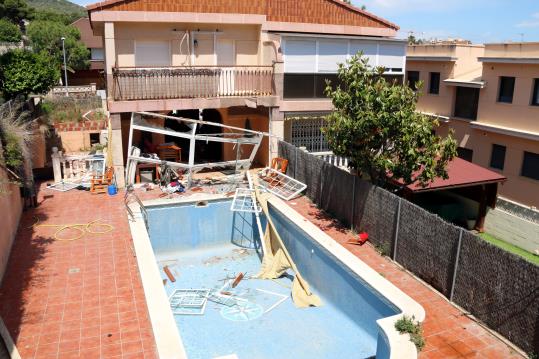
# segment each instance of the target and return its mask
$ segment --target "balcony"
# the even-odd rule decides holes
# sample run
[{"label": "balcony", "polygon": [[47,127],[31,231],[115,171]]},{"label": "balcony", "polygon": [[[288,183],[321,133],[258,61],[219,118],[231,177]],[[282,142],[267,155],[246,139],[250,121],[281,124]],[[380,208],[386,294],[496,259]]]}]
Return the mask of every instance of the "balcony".
[{"label": "balcony", "polygon": [[234,66],[228,67],[208,66],[190,67],[114,68],[113,73],[114,81],[112,91],[114,101],[151,100],[209,98],[258,97],[274,95],[273,74],[273,66]]}]

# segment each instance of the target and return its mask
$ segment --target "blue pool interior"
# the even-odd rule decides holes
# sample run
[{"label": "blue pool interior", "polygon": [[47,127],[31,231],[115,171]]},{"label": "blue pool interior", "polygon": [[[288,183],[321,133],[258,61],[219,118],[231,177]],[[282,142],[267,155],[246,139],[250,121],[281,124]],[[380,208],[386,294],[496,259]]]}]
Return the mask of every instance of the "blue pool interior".
[{"label": "blue pool interior", "polygon": [[[323,306],[299,309],[295,307],[290,297],[291,275],[275,280],[251,279],[260,270],[259,237],[254,214],[230,211],[230,200],[208,201],[202,205],[188,204],[148,207],[148,222],[150,239],[163,280],[168,278],[162,269],[166,264],[177,279],[175,283],[167,281],[164,287],[168,296],[176,289],[219,289],[226,280],[241,272],[247,277],[232,291],[249,302],[247,313],[238,313],[237,309],[208,301],[203,315],[174,315],[188,358],[195,359],[202,358],[206,359],[235,354],[239,359],[274,358],[314,359],[371,358],[376,355],[379,330],[375,320],[399,313],[398,309],[378,294],[332,255],[316,243],[299,227],[280,212],[270,206],[270,215],[298,268],[309,283],[314,293],[321,296]],[[286,297],[285,301],[271,309],[282,297]]]}]

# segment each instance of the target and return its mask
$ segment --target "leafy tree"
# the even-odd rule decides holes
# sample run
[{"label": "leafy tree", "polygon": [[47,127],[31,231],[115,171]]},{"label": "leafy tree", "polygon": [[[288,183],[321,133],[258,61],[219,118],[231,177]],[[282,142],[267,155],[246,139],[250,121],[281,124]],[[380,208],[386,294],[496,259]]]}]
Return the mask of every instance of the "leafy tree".
[{"label": "leafy tree", "polygon": [[0,42],[18,42],[21,40],[22,36],[20,29],[17,25],[5,19],[0,19]]},{"label": "leafy tree", "polygon": [[43,53],[33,53],[26,50],[16,49],[6,53],[0,57],[0,87],[3,94],[7,99],[14,98],[20,95],[25,96],[31,93],[45,93],[59,80],[60,74],[59,68],[51,65],[50,57]]},{"label": "leafy tree", "polygon": [[414,36],[416,35],[410,34],[408,37],[408,44],[411,45],[420,45],[424,43],[424,40],[419,38],[419,39]]},{"label": "leafy tree", "polygon": [[31,17],[32,13],[32,9],[28,5],[25,0],[0,0],[0,18],[5,18],[14,23],[19,24],[23,19],[27,19]]},{"label": "leafy tree", "polygon": [[80,33],[78,29],[72,26],[57,22],[49,21],[43,21],[40,20],[31,22],[27,29],[27,34],[34,51],[39,52],[43,51],[49,54],[54,61],[58,64],[63,64],[63,54],[61,37],[65,37],[65,47],[68,67],[75,69],[87,69],[89,65],[90,52],[80,40]]},{"label": "leafy tree", "polygon": [[369,67],[367,59],[358,54],[339,66],[338,75],[340,83],[334,90],[329,82],[325,92],[332,100],[335,110],[327,118],[327,125],[324,130],[331,149],[336,155],[348,157],[355,168],[362,174],[368,174],[374,184],[383,185],[392,179],[401,179],[407,184],[418,182],[425,185],[438,177],[447,178],[446,165],[456,154],[456,143],[450,135],[443,140],[432,132],[437,122],[415,111],[419,94],[408,87],[394,82],[389,84],[383,77],[383,69]]}]

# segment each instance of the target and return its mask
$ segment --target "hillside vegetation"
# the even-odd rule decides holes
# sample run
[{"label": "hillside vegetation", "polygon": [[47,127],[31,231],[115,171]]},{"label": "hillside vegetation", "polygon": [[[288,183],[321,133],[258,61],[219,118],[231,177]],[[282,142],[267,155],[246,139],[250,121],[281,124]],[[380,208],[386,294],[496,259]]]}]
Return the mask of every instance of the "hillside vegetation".
[{"label": "hillside vegetation", "polygon": [[39,10],[53,12],[63,14],[76,14],[80,17],[88,16],[85,8],[81,6],[66,0],[28,0],[27,2],[29,6]]}]

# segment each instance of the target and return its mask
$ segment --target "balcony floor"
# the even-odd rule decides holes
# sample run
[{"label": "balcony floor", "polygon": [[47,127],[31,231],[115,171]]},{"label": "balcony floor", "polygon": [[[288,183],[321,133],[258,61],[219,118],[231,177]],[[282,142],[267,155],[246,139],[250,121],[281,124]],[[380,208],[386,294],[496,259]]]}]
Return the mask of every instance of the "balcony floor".
[{"label": "balcony floor", "polygon": [[[63,193],[47,190],[43,184],[38,195],[39,207],[23,213],[19,229],[0,291],[0,313],[23,358],[157,358],[156,350],[136,260],[133,253],[131,236],[121,193],[115,197],[96,195],[75,190]],[[419,357],[424,358],[523,358],[504,343],[468,317],[430,288],[386,258],[379,255],[371,245],[361,247],[345,244],[352,234],[337,222],[319,210],[305,196],[288,202],[292,207],[422,305],[427,313],[423,331],[428,343]],[[53,224],[84,223],[99,219],[116,227],[109,234],[87,235],[76,241],[53,241],[54,228],[32,226],[38,217],[41,223]],[[139,194],[142,199],[156,198],[162,193],[157,189]]]}]

